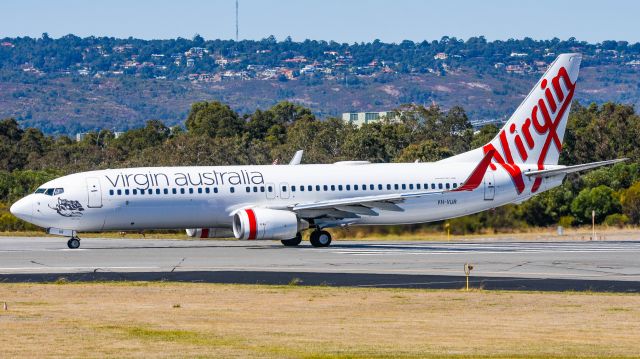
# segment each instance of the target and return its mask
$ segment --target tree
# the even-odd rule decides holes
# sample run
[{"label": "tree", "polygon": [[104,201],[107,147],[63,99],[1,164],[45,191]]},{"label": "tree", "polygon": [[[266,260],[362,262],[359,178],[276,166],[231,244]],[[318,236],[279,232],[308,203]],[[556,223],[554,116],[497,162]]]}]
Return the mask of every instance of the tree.
[{"label": "tree", "polygon": [[242,132],[244,123],[230,107],[217,101],[209,102],[203,101],[192,104],[191,110],[185,123],[187,129],[190,133],[198,135],[205,135],[211,137],[226,137],[238,135]]},{"label": "tree", "polygon": [[627,189],[622,193],[621,200],[623,213],[627,215],[633,224],[640,224],[640,182],[635,182],[632,186]]},{"label": "tree", "polygon": [[607,215],[620,212],[621,208],[619,199],[614,195],[614,191],[609,187],[602,185],[591,189],[583,189],[573,201],[571,205],[571,209],[573,214],[580,223],[590,223],[591,219],[592,211],[595,211],[595,219],[597,223],[602,222]]}]

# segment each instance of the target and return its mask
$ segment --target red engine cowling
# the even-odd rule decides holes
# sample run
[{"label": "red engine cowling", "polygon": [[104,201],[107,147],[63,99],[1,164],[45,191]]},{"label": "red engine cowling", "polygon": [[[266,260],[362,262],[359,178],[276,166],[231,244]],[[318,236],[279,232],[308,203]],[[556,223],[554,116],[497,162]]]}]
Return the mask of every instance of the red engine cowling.
[{"label": "red engine cowling", "polygon": [[299,231],[308,227],[308,222],[298,219],[295,213],[289,211],[259,208],[252,208],[250,209],[244,209],[240,210],[234,214],[233,223],[233,232],[236,238],[242,240],[259,240],[263,239],[268,240],[277,240],[290,239],[294,238]]},{"label": "red engine cowling", "polygon": [[200,228],[186,229],[187,236],[197,238],[230,238],[234,237],[234,235],[232,228],[213,227],[214,228]]}]

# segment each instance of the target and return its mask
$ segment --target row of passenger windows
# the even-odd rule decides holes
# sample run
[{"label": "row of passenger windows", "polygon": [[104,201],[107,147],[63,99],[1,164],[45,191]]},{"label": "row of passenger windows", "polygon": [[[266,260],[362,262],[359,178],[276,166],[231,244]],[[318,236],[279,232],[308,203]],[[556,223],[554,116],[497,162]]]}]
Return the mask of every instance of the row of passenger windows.
[{"label": "row of passenger windows", "polygon": [[[360,190],[364,191],[371,190],[392,190],[428,190],[429,188],[434,189],[454,189],[458,187],[457,183],[430,183],[430,187],[428,183],[421,184],[421,183],[414,184],[378,184],[348,185],[310,185],[290,186],[291,192],[296,192],[297,189],[301,192],[307,191],[310,192],[315,190],[316,191],[340,191],[344,190],[349,191],[353,190],[356,191]],[[282,186],[282,191],[285,192],[288,190],[287,186]],[[250,192],[250,187],[247,187],[247,192]]]},{"label": "row of passenger windows", "polygon": [[[422,184],[420,183],[412,184],[390,184],[334,185],[283,185],[280,191],[285,192],[289,191],[294,192],[310,192],[314,191],[319,192],[336,191],[357,191],[392,190],[426,190],[430,189],[435,190],[454,189],[458,187],[458,183],[426,183]],[[109,195],[124,195],[183,194],[192,194],[196,193],[201,194],[218,193],[218,187],[200,187],[198,188],[144,189],[109,189]],[[248,193],[267,192],[272,193],[274,190],[273,186],[247,186],[244,190]],[[235,194],[235,187],[230,187],[230,192]]]},{"label": "row of passenger windows", "polygon": [[64,193],[64,189],[62,188],[38,188],[35,192],[36,194],[40,194],[41,193],[49,196],[58,195]]}]

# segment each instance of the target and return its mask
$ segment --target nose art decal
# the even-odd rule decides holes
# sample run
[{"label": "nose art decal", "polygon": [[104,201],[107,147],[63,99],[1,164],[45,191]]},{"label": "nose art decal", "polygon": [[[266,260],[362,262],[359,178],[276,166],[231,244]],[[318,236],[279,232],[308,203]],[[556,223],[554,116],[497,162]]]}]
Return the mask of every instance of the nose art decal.
[{"label": "nose art decal", "polygon": [[49,205],[50,208],[55,210],[60,215],[66,217],[82,217],[84,209],[79,201],[74,200],[70,200],[58,198],[58,203],[54,206]]}]

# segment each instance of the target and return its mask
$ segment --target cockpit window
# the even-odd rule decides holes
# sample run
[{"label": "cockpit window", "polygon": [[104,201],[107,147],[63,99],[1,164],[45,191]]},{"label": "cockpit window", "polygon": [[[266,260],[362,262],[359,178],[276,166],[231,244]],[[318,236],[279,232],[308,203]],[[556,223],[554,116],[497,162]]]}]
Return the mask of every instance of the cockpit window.
[{"label": "cockpit window", "polygon": [[55,189],[54,190],[53,195],[58,195],[64,193],[64,189],[62,188],[57,188]]},{"label": "cockpit window", "polygon": [[47,190],[43,188],[38,188],[35,192],[36,194],[43,193]]},{"label": "cockpit window", "polygon": [[49,188],[48,190],[47,188],[45,194],[49,196],[52,196],[54,191],[54,189],[53,188]]}]

